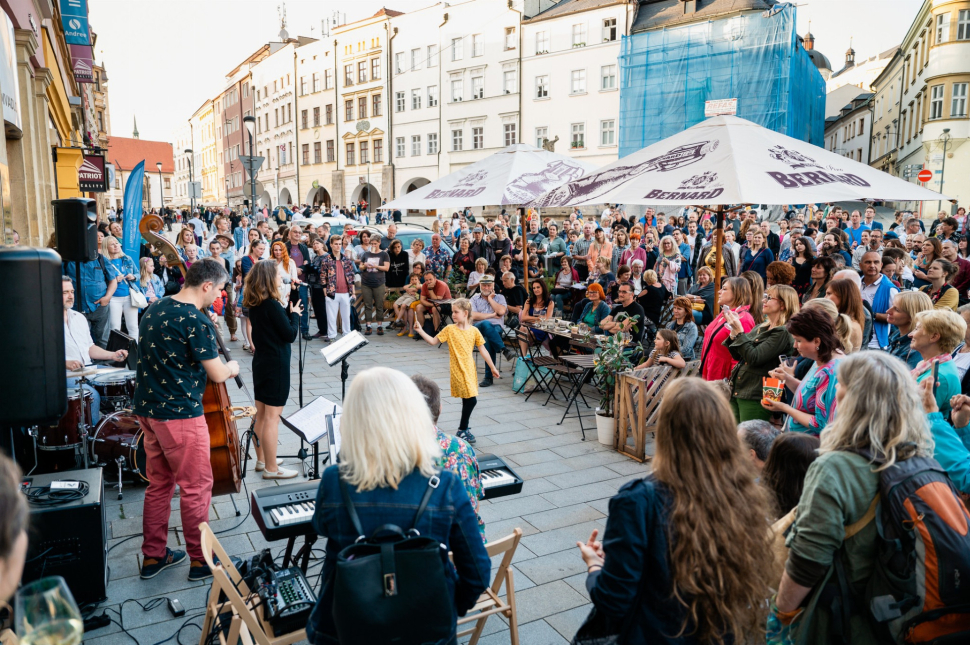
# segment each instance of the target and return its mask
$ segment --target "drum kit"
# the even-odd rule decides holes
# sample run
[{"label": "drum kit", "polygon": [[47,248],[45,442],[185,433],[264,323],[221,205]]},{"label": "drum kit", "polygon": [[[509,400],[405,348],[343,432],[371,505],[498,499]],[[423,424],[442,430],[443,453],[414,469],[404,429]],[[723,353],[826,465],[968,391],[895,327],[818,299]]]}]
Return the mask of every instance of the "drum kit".
[{"label": "drum kit", "polygon": [[97,425],[93,423],[93,395],[82,387],[68,387],[68,410],[55,425],[31,427],[28,432],[33,441],[36,468],[43,472],[55,472],[97,466],[118,468],[119,500],[122,495],[122,479],[125,474],[147,483],[146,457],[143,445],[144,435],[137,418],[130,409],[135,390],[135,371],[110,367],[88,367],[82,370],[67,372],[67,378],[78,379],[78,385],[87,385],[100,395],[100,419]]}]

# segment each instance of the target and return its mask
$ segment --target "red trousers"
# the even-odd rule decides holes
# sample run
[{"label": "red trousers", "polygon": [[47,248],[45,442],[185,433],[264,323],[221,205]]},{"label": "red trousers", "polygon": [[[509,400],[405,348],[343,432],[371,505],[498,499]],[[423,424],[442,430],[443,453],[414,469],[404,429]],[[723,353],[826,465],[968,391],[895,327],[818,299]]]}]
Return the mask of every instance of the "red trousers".
[{"label": "red trousers", "polygon": [[180,511],[187,552],[191,560],[204,561],[199,526],[208,520],[213,480],[210,458],[209,434],[205,418],[201,416],[192,419],[160,420],[139,416],[138,419],[144,432],[144,447],[147,457],[147,474],[149,482],[144,501],[143,522],[143,553],[145,557],[163,558],[166,550],[172,499],[176,484],[180,487]]}]

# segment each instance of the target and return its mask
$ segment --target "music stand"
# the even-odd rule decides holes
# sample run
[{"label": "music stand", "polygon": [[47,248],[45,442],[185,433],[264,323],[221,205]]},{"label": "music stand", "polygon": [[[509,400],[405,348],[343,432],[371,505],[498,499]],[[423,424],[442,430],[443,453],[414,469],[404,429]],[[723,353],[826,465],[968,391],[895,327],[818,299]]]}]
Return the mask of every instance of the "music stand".
[{"label": "music stand", "polygon": [[134,338],[117,330],[111,330],[106,347],[106,351],[113,352],[122,349],[130,353],[128,359],[124,362],[111,361],[112,366],[121,368],[134,369],[137,362],[137,358],[131,350],[132,346],[138,347]]},{"label": "music stand", "polygon": [[341,401],[343,401],[345,394],[346,382],[349,375],[349,366],[347,362],[348,357],[362,347],[370,342],[358,331],[352,331],[321,350],[321,354],[327,362],[330,367],[339,362],[341,363]]},{"label": "music stand", "polygon": [[[328,400],[323,396],[319,396],[309,404],[286,418],[280,418],[284,425],[312,446],[313,464],[310,479],[320,479],[319,452],[318,443],[325,435],[328,439],[329,450],[324,462],[334,462],[340,446],[339,427],[339,416],[342,410],[340,406]],[[328,432],[328,427],[332,422],[328,417],[332,417],[333,432]]]}]

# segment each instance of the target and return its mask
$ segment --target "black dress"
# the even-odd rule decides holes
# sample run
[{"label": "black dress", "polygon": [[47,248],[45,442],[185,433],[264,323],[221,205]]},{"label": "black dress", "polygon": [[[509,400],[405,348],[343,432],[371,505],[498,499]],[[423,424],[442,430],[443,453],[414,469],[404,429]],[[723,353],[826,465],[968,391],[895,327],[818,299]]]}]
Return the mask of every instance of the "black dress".
[{"label": "black dress", "polygon": [[296,340],[299,330],[299,316],[295,313],[287,313],[278,300],[270,298],[264,301],[258,306],[249,308],[249,315],[252,325],[252,337],[255,349],[252,365],[255,400],[269,406],[282,407],[287,403],[290,387],[290,368],[291,344]]}]

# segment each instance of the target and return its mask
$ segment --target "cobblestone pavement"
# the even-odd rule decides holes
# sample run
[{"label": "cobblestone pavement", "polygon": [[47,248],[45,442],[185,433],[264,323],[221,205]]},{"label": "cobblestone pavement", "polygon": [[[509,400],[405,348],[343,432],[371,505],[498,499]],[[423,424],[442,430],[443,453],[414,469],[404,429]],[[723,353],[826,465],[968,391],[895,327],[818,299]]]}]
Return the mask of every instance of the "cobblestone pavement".
[{"label": "cobblestone pavement", "polygon": [[[609,499],[626,481],[647,475],[650,466],[639,464],[598,443],[592,417],[586,418],[587,440],[582,442],[578,420],[572,418],[557,426],[564,407],[555,401],[544,407],[544,397],[526,398],[511,391],[512,363],[502,361],[502,379],[481,392],[470,426],[477,438],[476,451],[500,455],[526,482],[520,494],[480,503],[489,539],[497,539],[521,527],[524,536],[513,559],[521,643],[525,645],[567,644],[591,608],[585,588],[585,569],[575,542],[587,539],[592,529],[605,527]],[[113,490],[106,491],[109,546],[110,581],[106,606],[116,609],[128,598],[144,602],[156,597],[177,597],[187,610],[186,617],[174,620],[164,604],[146,613],[133,601],[122,607],[125,627],[141,645],[153,645],[173,635],[189,616],[202,614],[209,584],[187,582],[188,564],[175,567],[148,581],[139,579],[140,539],[142,529],[143,487],[127,486],[121,501]],[[410,374],[423,372],[449,393],[448,348],[436,348],[390,334],[370,337],[370,344],[351,356],[350,378],[360,371],[380,364]],[[249,511],[246,490],[235,498],[242,514],[237,518],[228,497],[214,498],[209,521],[228,552],[245,558],[268,546],[280,554],[285,542],[266,543]],[[324,344],[313,340],[307,349],[303,383],[305,403],[320,395],[337,402],[340,396],[339,366],[329,367],[319,353]],[[92,645],[125,645],[133,641],[115,624],[88,634],[85,640]],[[510,643],[507,622],[494,616],[488,619],[481,643],[489,645]],[[444,395],[440,427],[454,433],[460,416],[460,401]],[[236,342],[227,344],[241,364],[243,377],[251,387],[251,356]],[[297,348],[294,344],[291,403],[285,408],[285,416],[298,409]],[[280,454],[294,454],[299,446],[298,438],[281,425]],[[248,490],[305,480],[264,481],[250,468],[245,479]],[[199,629],[189,626],[181,632],[181,643],[198,643]],[[230,382],[229,389],[235,405],[243,405],[248,399]],[[177,496],[172,503],[171,527],[180,527]],[[182,541],[181,533],[172,532],[168,545],[178,547]],[[311,561],[311,580],[316,586],[320,566]],[[286,464],[293,467],[297,460],[287,459]]]}]

